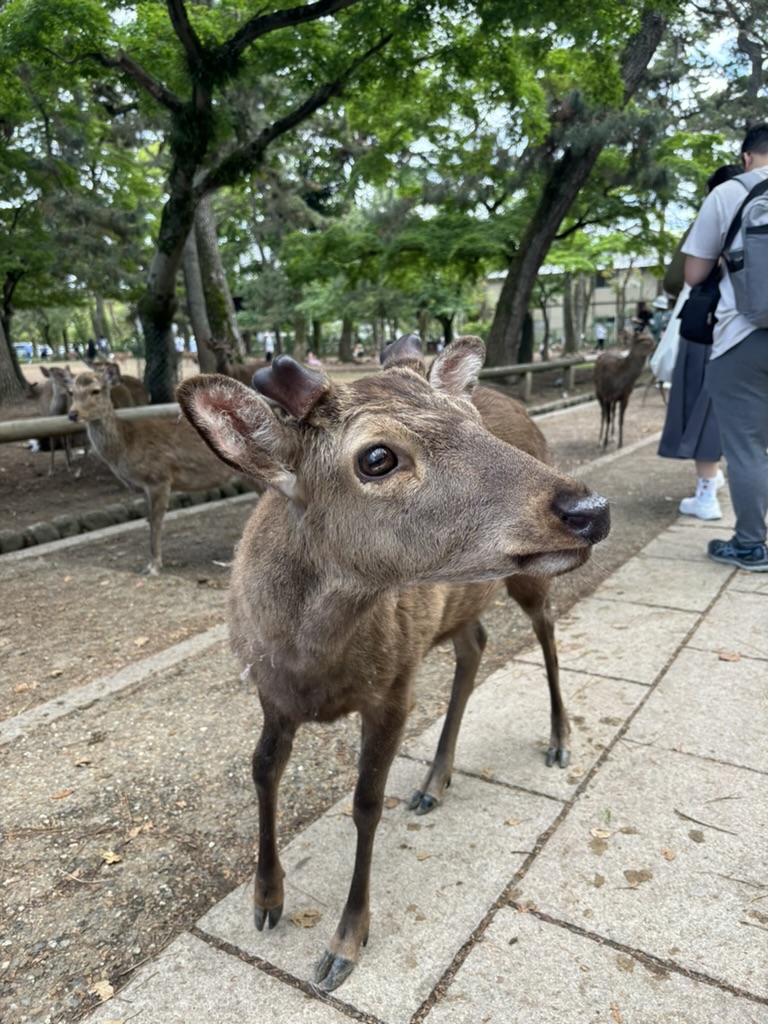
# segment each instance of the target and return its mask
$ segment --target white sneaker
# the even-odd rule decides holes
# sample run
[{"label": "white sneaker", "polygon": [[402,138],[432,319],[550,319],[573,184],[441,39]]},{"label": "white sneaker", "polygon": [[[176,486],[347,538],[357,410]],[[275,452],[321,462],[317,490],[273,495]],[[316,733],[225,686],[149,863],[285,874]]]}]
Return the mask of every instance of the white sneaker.
[{"label": "white sneaker", "polygon": [[718,468],[715,478],[715,493],[719,490],[724,486],[726,481],[721,469]]},{"label": "white sneaker", "polygon": [[713,520],[722,518],[721,508],[715,495],[706,499],[698,497],[685,498],[681,500],[679,507],[679,513],[686,515],[692,515],[704,520]]}]

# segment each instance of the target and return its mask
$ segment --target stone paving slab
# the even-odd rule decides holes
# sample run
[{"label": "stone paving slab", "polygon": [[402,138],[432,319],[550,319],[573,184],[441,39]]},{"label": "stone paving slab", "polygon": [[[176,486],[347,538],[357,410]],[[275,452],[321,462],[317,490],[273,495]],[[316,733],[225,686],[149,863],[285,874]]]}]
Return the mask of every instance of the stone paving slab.
[{"label": "stone paving slab", "polygon": [[[663,614],[654,606],[600,598],[597,594],[577,605],[559,619],[557,629],[557,646],[561,671],[586,671],[603,676],[648,684],[653,682],[678,648],[680,641],[699,619],[696,613],[665,608]],[[532,651],[521,656],[521,660],[543,664],[540,652]]]},{"label": "stone paving slab", "polygon": [[[722,525],[723,521],[705,522],[692,517],[680,517],[676,522],[643,548],[643,555],[647,558],[658,558],[668,561],[691,561],[702,567],[711,564],[706,554],[709,541],[713,539],[730,539],[733,534],[733,529]],[[719,566],[724,576],[729,571],[727,566]]]},{"label": "stone paving slab", "polygon": [[601,585],[596,596],[615,601],[636,603],[687,611],[704,612],[719,594],[727,578],[727,569],[706,558],[696,561],[685,559],[673,560],[675,570],[671,571],[670,559],[655,557],[646,550],[642,554],[628,562]]},{"label": "stone paving slab", "polygon": [[690,639],[690,646],[717,652],[745,657],[768,660],[768,594],[729,589],[712,607]]},{"label": "stone paving slab", "polygon": [[427,1017],[429,1024],[554,1024],[558,1022],[599,1022],[629,1024],[768,1024],[768,1008],[659,966],[601,942],[598,936],[588,937],[529,914],[502,907],[454,979],[444,998]]},{"label": "stone paving slab", "polygon": [[[625,739],[754,769],[768,774],[768,668],[764,661],[745,659],[738,661],[721,660],[714,652],[686,649],[680,653],[671,668],[632,723]],[[748,722],[754,722],[755,728],[744,728]]]},{"label": "stone paving slab", "polygon": [[[428,816],[418,817],[407,812],[402,804],[385,811],[377,835],[372,878],[372,922],[370,940],[357,967],[338,994],[360,1010],[394,1023],[409,1021],[536,844],[538,836],[550,826],[562,809],[561,803],[464,776],[451,787],[451,800]],[[309,980],[335,928],[349,887],[354,847],[351,800],[337,805],[290,844],[282,857],[286,875],[286,900],[283,918],[275,930],[259,934],[253,925],[251,884],[239,888],[202,918],[198,925],[203,932],[264,960],[299,979]],[[411,762],[399,758],[390,775],[386,793],[407,800],[421,770]],[[310,911],[322,914],[317,927],[299,927],[291,921]]]},{"label": "stone paving slab", "polygon": [[515,897],[519,904],[533,904],[541,912],[672,963],[766,999],[768,995],[765,930],[766,852],[768,845],[768,807],[764,774],[673,752],[620,742],[518,887]]},{"label": "stone paving slab", "polygon": [[347,1016],[234,956],[227,954],[188,934],[182,934],[153,962],[144,966],[118,995],[101,1006],[88,1017],[89,1024],[117,1024],[134,1019],[145,1024],[243,1024],[254,1020],[261,1024],[341,1024],[350,1020]]},{"label": "stone paving slab", "polygon": [[[497,781],[568,801],[583,777],[591,768],[640,701],[647,695],[647,688],[638,684],[592,676],[584,673],[564,673],[561,682],[563,697],[571,719],[571,762],[565,770],[544,765],[549,736],[549,699],[543,667],[516,663],[491,675],[471,696],[464,716],[457,746],[456,770],[492,777]],[[404,747],[408,755],[431,762],[444,722],[444,717]]]}]

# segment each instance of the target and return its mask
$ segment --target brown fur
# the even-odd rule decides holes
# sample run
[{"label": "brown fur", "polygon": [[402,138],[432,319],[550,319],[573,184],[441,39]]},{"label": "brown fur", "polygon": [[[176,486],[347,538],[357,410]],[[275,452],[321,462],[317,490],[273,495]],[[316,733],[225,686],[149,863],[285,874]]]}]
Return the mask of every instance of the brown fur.
[{"label": "brown fur", "polygon": [[207,347],[214,353],[216,364],[216,372],[233,378],[251,388],[254,373],[268,365],[265,360],[247,360],[243,362],[238,362],[233,359],[230,347],[226,343],[210,339],[206,343]]},{"label": "brown fur", "polygon": [[171,489],[199,491],[217,487],[231,479],[234,473],[211,453],[209,449],[185,420],[150,419],[132,422],[117,419],[109,388],[104,382],[100,373],[83,372],[74,379],[70,418],[85,424],[91,445],[120,480],[129,488],[143,492],[147,500],[150,529],[150,561],[146,571],[155,575],[162,566],[162,525]]},{"label": "brown fur", "polygon": [[[42,417],[67,415],[70,404],[70,391],[72,380],[71,372],[69,366],[62,368],[41,365],[40,369],[46,379],[41,388],[38,401]],[[71,453],[72,445],[72,435],[67,434],[60,437],[48,437],[50,452],[49,476],[54,473],[55,451],[59,442],[64,449],[67,469],[71,473],[72,463]]]},{"label": "brown fur", "polygon": [[[549,577],[581,565],[609,527],[606,502],[485,429],[480,414],[504,437],[526,443],[544,458],[544,439],[516,402],[483,388],[469,401],[485,351],[479,339],[461,338],[435,359],[427,382],[424,365],[407,338],[395,348],[381,373],[342,386],[282,356],[256,379],[256,388],[290,415],[279,420],[261,397],[223,376],[202,376],[185,381],[177,391],[183,410],[217,453],[246,475],[270,487],[252,515],[236,553],[230,589],[231,642],[258,689],[264,715],[263,731],[252,762],[260,813],[260,847],[255,892],[255,925],[274,927],[283,911],[283,874],[277,850],[275,820],[278,785],[298,726],[306,721],[329,721],[355,710],[362,718],[362,745],[353,812],[359,843],[352,884],[338,928],[317,969],[316,981],[328,990],[338,986],[354,967],[369,928],[368,892],[372,844],[383,803],[385,782],[412,702],[412,683],[422,658],[434,643],[451,637],[458,658],[450,707],[433,766],[410,804],[419,814],[433,809],[450,781],[455,744],[464,707],[471,692],[486,637],[479,618],[504,579],[511,594],[530,612],[548,659],[553,703],[553,760],[565,755],[568,725],[558,690],[552,626],[546,597]],[[386,453],[387,471],[375,476],[366,471]]]},{"label": "brown fur", "polygon": [[597,358],[594,368],[594,382],[596,394],[601,410],[601,424],[598,444],[606,448],[610,437],[614,435],[615,421],[617,406],[619,411],[619,421],[617,449],[623,446],[623,424],[625,412],[632,392],[649,356],[655,347],[655,340],[649,332],[634,333],[630,336],[625,330],[621,335],[623,344],[629,346],[629,352],[625,355],[612,351],[602,352]]}]

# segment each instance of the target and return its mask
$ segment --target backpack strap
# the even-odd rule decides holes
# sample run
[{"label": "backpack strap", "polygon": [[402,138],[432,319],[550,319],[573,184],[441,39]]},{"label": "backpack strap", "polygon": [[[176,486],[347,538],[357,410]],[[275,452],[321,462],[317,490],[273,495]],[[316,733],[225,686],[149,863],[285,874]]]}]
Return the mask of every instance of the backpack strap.
[{"label": "backpack strap", "polygon": [[[723,243],[722,252],[727,253],[741,225],[743,212],[750,201],[768,191],[768,178],[758,174],[753,171],[737,176],[733,179],[739,181],[745,189],[749,189],[748,194],[739,208],[730,226]],[[756,177],[757,183],[751,186]]]}]

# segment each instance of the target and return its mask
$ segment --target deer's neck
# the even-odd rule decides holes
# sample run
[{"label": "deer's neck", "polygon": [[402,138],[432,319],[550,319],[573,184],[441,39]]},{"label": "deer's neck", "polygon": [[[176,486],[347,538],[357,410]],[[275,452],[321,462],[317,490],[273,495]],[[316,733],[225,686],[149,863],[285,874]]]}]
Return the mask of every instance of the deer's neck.
[{"label": "deer's neck", "polygon": [[87,431],[90,442],[102,458],[110,464],[119,463],[124,452],[125,444],[116,416],[111,412],[96,420],[92,420],[87,423]]}]

